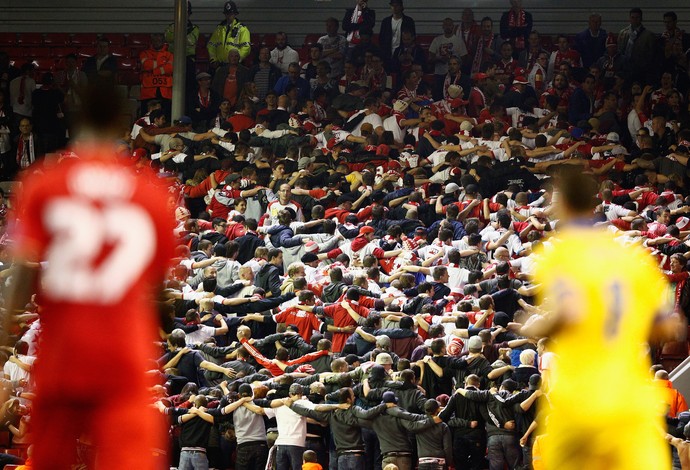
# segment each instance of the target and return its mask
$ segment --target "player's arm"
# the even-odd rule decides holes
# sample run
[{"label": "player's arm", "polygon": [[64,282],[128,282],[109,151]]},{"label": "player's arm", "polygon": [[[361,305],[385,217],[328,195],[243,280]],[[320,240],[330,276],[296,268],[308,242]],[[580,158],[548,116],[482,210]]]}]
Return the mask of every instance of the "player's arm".
[{"label": "player's arm", "polygon": [[184,347],[177,351],[176,355],[171,358],[167,363],[160,368],[160,370],[164,371],[170,368],[176,367],[181,358],[186,354],[192,350],[190,348]]}]

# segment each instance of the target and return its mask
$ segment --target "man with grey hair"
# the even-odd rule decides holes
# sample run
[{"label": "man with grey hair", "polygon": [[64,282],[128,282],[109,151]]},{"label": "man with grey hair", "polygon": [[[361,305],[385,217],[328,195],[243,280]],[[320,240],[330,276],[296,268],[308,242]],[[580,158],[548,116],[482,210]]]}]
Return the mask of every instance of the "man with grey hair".
[{"label": "man with grey hair", "polygon": [[[375,336],[376,339],[375,344],[375,349],[388,354],[392,361],[393,367],[397,367],[399,357],[396,353],[391,350],[392,345],[391,340],[389,336],[380,334]],[[370,360],[373,351],[370,351],[364,355],[363,358],[366,361]]]}]

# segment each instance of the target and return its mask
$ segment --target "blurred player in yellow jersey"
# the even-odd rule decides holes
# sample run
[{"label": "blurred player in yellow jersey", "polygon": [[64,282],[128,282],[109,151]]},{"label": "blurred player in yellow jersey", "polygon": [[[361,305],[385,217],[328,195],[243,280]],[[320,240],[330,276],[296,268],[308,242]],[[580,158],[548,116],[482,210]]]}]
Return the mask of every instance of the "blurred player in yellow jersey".
[{"label": "blurred player in yellow jersey", "polygon": [[543,427],[543,461],[546,469],[569,470],[670,469],[669,447],[665,442],[663,428],[664,400],[648,375],[650,365],[647,342],[654,329],[662,328],[671,332],[676,317],[665,315],[665,280],[651,257],[640,246],[625,247],[615,241],[610,233],[587,225],[583,219],[591,218],[596,188],[586,176],[574,174],[562,177],[559,193],[559,232],[543,250],[537,266],[536,281],[543,285],[542,307],[546,313],[527,326],[529,333],[552,336],[556,360],[550,379],[548,420]]}]

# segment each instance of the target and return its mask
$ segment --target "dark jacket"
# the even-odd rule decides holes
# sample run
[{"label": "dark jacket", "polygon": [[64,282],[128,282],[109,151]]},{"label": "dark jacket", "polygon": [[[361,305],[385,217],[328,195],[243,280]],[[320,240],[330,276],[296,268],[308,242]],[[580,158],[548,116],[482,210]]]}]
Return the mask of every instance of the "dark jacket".
[{"label": "dark jacket", "polygon": [[301,237],[295,239],[293,230],[289,226],[281,225],[273,225],[267,230],[267,234],[269,234],[271,243],[277,248],[286,247],[293,247],[301,245]]},{"label": "dark jacket", "polygon": [[[386,58],[390,58],[392,54],[391,48],[392,48],[393,35],[392,28],[392,16],[388,16],[382,20],[380,27],[379,40],[379,44],[385,57]],[[410,17],[403,14],[401,27],[401,31],[410,31],[416,36],[416,29],[414,20]]]},{"label": "dark jacket", "polygon": [[[223,65],[217,69],[214,75],[211,87],[219,96],[223,97],[226,79],[227,79],[229,71],[229,65]],[[233,99],[236,104],[245,83],[251,81],[250,72],[246,67],[241,64],[237,66],[236,74],[237,86],[237,96],[233,97],[226,97],[224,98]]]},{"label": "dark jacket", "polygon": [[362,11],[363,22],[359,23],[352,23],[352,17],[354,12],[354,8],[347,8],[342,23],[342,28],[345,33],[349,33],[353,31],[368,30],[373,30],[375,23],[375,10],[367,8]]},{"label": "dark jacket", "polygon": [[361,450],[359,451],[364,451],[364,443],[361,436],[361,427],[372,427],[371,420],[385,412],[386,408],[386,404],[381,404],[367,410],[354,405],[347,409],[340,409],[330,412],[319,412],[302,407],[299,403],[295,403],[289,406],[295,412],[301,415],[320,421],[328,421],[337,452]]},{"label": "dark jacket", "polygon": [[387,391],[393,391],[398,399],[398,406],[403,409],[411,413],[421,414],[424,413],[424,406],[426,398],[416,385],[395,381],[387,381],[384,386],[370,391],[366,398],[373,401],[381,401],[383,394]]},{"label": "dark jacket", "polygon": [[505,430],[505,424],[509,421],[515,421],[515,413],[513,407],[528,398],[531,392],[527,391],[522,391],[513,395],[507,391],[500,391],[496,393],[487,390],[477,391],[471,390],[467,392],[466,398],[472,401],[485,404],[480,409],[486,425],[487,436],[500,435],[516,435],[516,430]]},{"label": "dark jacket", "polygon": [[246,234],[235,239],[239,246],[237,261],[242,264],[244,264],[253,258],[257,248],[265,246],[265,241],[256,234],[256,233],[248,231]]},{"label": "dark jacket", "polygon": [[419,458],[429,457],[438,458],[445,458],[445,463],[447,469],[453,462],[452,435],[447,423],[440,423],[416,435],[417,443],[417,453]]},{"label": "dark jacket", "polygon": [[385,414],[378,416],[373,422],[373,429],[377,435],[380,445],[380,450],[382,455],[393,452],[412,452],[411,444],[408,436],[408,432],[412,432],[417,433],[428,429],[436,424],[432,419],[424,415],[408,413],[399,407],[394,407],[387,410]]},{"label": "dark jacket", "polygon": [[273,264],[267,262],[259,271],[256,276],[254,284],[257,287],[263,288],[267,294],[270,292],[274,298],[280,295],[280,289],[281,283],[279,275],[279,268]]},{"label": "dark jacket", "polygon": [[[470,400],[455,392],[451,397],[447,405],[441,412],[439,416],[452,428],[454,429],[454,433],[461,435],[467,439],[474,440],[480,440],[484,432],[484,421],[480,409],[480,403],[476,401]],[[478,425],[474,428],[471,427],[471,421],[477,421]],[[473,386],[471,390],[477,390]]]}]

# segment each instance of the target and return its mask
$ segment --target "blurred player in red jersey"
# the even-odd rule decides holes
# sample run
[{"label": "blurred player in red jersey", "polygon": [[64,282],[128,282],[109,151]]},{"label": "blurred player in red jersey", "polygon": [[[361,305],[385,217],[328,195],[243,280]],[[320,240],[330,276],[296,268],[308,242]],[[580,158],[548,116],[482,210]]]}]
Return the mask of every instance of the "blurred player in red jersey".
[{"label": "blurred player in red jersey", "polygon": [[[148,389],[153,385],[146,373],[155,356],[154,342],[157,335],[156,288],[163,279],[173,248],[173,219],[162,208],[167,207],[165,191],[153,183],[155,177],[138,174],[115,150],[121,107],[112,88],[94,87],[87,92],[79,140],[74,149],[79,158],[65,159],[49,172],[25,178],[20,204],[16,252],[18,268],[14,292],[8,304],[7,326],[34,289],[38,289],[41,306],[42,336],[35,371],[37,394],[32,425],[35,440],[34,469],[67,470],[76,462],[76,439],[84,434],[97,448],[96,469],[160,469],[152,450],[165,448],[165,425],[153,407]],[[46,261],[40,272],[30,266]]]}]

